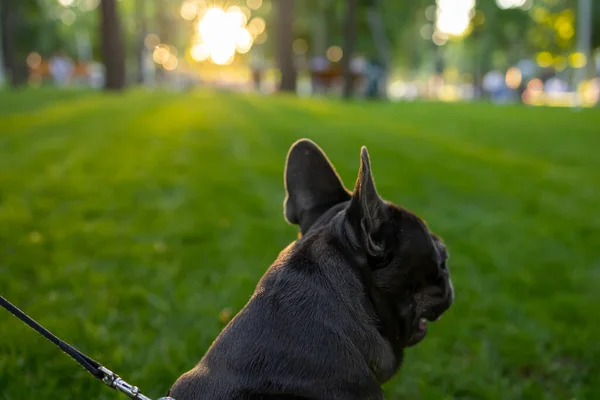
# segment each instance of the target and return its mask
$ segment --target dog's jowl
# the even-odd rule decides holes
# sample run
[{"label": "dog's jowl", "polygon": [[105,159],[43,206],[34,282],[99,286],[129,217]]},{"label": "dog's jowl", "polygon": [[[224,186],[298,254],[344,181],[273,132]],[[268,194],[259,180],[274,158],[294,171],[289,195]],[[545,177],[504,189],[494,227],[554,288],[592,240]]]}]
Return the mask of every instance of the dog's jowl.
[{"label": "dog's jowl", "polygon": [[407,210],[381,198],[376,189],[366,147],[361,151],[358,177],[353,191],[347,190],[324,153],[311,140],[299,140],[290,149],[285,170],[286,197],[284,208],[286,220],[299,226],[300,238],[283,250],[259,282],[249,302],[223,330],[197,365],[178,379],[169,394],[177,400],[272,399],[383,399],[381,387],[400,367],[405,349],[418,343],[427,335],[427,321],[435,321],[452,305],[454,295],[447,265],[447,251],[441,239],[433,233],[419,217]]}]

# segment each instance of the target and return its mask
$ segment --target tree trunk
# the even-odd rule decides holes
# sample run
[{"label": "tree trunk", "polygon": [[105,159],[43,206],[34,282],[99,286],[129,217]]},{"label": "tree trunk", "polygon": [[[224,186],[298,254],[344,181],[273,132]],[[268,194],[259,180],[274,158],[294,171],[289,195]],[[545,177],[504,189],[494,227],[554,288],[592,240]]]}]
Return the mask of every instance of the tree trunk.
[{"label": "tree trunk", "polygon": [[371,31],[374,43],[382,68],[381,77],[379,81],[379,92],[381,97],[386,97],[387,89],[387,81],[391,62],[390,43],[384,29],[380,0],[371,0],[367,12],[367,21]]},{"label": "tree trunk", "polygon": [[123,44],[117,7],[116,0],[101,0],[101,26],[102,50],[106,74],[105,87],[106,90],[122,90],[125,86],[125,64]]},{"label": "tree trunk", "polygon": [[17,87],[25,83],[27,79],[27,67],[24,59],[19,58],[15,44],[17,25],[20,21],[19,8],[19,4],[13,1],[4,0],[0,2],[0,28],[2,31],[0,35],[2,39],[3,66],[9,76],[10,82],[13,87]]},{"label": "tree trunk", "polygon": [[136,0],[136,13],[138,28],[137,36],[135,40],[135,52],[137,59],[137,67],[138,67],[136,80],[138,84],[144,84],[145,80],[145,55],[146,55],[144,42],[147,31],[147,16],[145,4],[146,4],[147,0]]},{"label": "tree trunk", "polygon": [[5,74],[4,53],[4,21],[2,16],[3,14],[3,7],[0,7],[0,86],[1,88],[4,83],[5,79]]},{"label": "tree trunk", "polygon": [[294,64],[293,45],[293,33],[292,29],[293,19],[293,10],[294,0],[277,0],[276,2],[278,9],[277,31],[278,39],[278,52],[279,66],[281,74],[281,78],[279,90],[283,92],[296,92],[296,72]]},{"label": "tree trunk", "polygon": [[11,14],[12,8],[9,1],[2,1],[0,4],[0,18],[1,40],[0,44],[2,48],[3,58],[3,66],[9,76],[10,75],[15,56],[14,51],[14,39],[13,18]]},{"label": "tree trunk", "polygon": [[[592,46],[592,0],[578,0],[578,17],[577,24],[578,28],[577,33],[577,48],[580,53],[584,54],[587,60],[586,65],[575,70],[575,81],[574,83],[575,89],[577,92],[579,87],[589,76],[588,72],[590,69],[590,65],[594,65],[593,59]],[[577,106],[581,107],[583,104],[580,93],[577,96]]]},{"label": "tree trunk", "polygon": [[314,18],[313,30],[313,38],[312,42],[311,51],[313,57],[320,56],[325,56],[328,44],[326,30],[327,32],[327,22],[325,14],[325,9],[324,4],[325,0],[322,0],[322,2],[319,2],[316,14],[313,18]]},{"label": "tree trunk", "polygon": [[344,38],[342,63],[343,83],[343,97],[347,99],[351,98],[353,94],[354,84],[354,80],[351,68],[351,64],[352,58],[356,44],[357,28],[357,0],[347,0],[346,9],[346,15],[344,25]]},{"label": "tree trunk", "polygon": [[[161,43],[168,44],[170,43],[171,37],[170,22],[165,11],[167,7],[165,0],[156,0],[155,8],[154,13],[154,19],[156,26],[158,35]],[[165,79],[166,73],[165,69],[161,66],[157,66],[155,74],[155,82],[159,85],[163,83]]]}]

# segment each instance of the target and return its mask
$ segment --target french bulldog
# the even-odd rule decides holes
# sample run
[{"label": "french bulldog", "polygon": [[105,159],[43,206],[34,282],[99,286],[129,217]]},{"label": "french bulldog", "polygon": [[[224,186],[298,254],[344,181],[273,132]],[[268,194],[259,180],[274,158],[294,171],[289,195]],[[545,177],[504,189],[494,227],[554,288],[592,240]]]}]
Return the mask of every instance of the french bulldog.
[{"label": "french bulldog", "polygon": [[427,322],[437,320],[453,303],[454,293],[447,264],[447,251],[440,237],[431,232],[424,221],[411,212],[381,198],[376,189],[367,148],[362,147],[358,177],[353,192],[348,191],[325,154],[313,141],[302,139],[293,144],[288,153],[284,177],[286,192],[284,211],[286,221],[299,227],[298,239],[285,248],[260,280],[249,301],[221,332],[198,364],[175,382],[168,394],[176,400],[224,400],[383,399],[381,385],[392,377],[402,364],[404,350],[422,341],[427,334]]}]

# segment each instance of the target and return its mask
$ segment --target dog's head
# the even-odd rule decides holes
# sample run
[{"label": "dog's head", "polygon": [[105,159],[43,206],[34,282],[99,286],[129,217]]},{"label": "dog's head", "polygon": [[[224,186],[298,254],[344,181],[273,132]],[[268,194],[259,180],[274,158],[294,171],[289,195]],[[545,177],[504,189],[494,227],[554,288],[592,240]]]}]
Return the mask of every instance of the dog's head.
[{"label": "dog's head", "polygon": [[411,212],[381,198],[377,192],[371,171],[369,156],[365,146],[361,152],[359,174],[353,192],[347,190],[327,157],[319,147],[310,140],[303,139],[293,144],[288,154],[285,175],[286,196],[284,207],[286,220],[299,226],[301,235],[308,235],[328,225],[336,224],[338,235],[356,266],[367,270],[369,279],[367,290],[373,301],[382,303],[387,310],[387,319],[393,318],[398,327],[394,334],[402,347],[409,347],[421,341],[426,336],[427,322],[436,320],[452,305],[454,294],[447,265],[447,251],[441,239],[429,230],[425,222]]}]

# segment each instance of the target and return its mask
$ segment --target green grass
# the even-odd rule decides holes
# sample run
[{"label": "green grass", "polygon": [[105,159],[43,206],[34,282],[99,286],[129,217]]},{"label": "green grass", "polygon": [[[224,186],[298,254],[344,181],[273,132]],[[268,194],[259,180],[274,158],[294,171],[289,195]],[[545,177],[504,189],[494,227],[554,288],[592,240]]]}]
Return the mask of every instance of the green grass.
[{"label": "green grass", "polygon": [[[535,109],[477,104],[343,104],[339,102],[205,92],[183,94],[132,92],[119,96],[88,92],[55,92],[43,90],[0,94],[0,292],[61,337],[119,373],[153,397],[165,394],[172,381],[198,361],[223,326],[219,316],[223,309],[239,310],[246,303],[258,279],[283,247],[293,240],[297,232],[282,219],[282,174],[286,153],[293,140],[306,136],[320,143],[350,187],[357,173],[360,145],[368,145],[380,194],[413,210],[447,241],[457,302],[441,321],[431,326],[427,340],[407,352],[404,368],[385,388],[388,399],[600,399],[600,113],[596,110]],[[91,378],[71,360],[5,312],[0,312],[0,399],[124,399]]]}]

